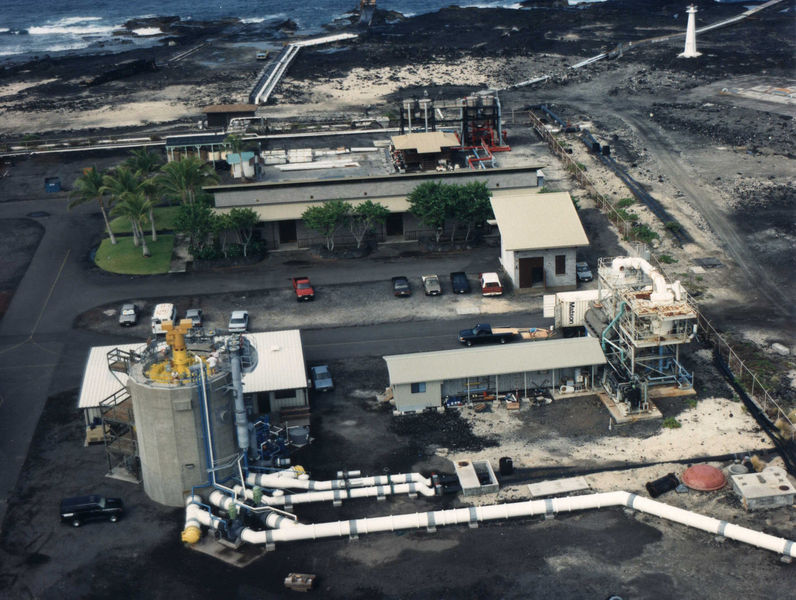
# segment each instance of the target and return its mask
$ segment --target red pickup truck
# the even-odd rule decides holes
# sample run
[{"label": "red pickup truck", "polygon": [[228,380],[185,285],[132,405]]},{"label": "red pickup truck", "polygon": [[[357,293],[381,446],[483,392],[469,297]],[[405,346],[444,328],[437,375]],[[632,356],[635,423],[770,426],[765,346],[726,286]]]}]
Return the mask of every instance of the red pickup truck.
[{"label": "red pickup truck", "polygon": [[291,279],[294,290],[296,295],[297,301],[309,301],[314,300],[314,290],[308,277],[304,276],[299,276]]}]

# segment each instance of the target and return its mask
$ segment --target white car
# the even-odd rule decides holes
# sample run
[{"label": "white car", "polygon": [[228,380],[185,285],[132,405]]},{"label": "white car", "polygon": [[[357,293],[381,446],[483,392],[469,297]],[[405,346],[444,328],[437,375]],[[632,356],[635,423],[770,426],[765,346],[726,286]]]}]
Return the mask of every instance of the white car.
[{"label": "white car", "polygon": [[233,311],[229,320],[228,329],[230,333],[237,333],[246,332],[248,328],[249,318],[248,311],[243,310],[239,311]]}]

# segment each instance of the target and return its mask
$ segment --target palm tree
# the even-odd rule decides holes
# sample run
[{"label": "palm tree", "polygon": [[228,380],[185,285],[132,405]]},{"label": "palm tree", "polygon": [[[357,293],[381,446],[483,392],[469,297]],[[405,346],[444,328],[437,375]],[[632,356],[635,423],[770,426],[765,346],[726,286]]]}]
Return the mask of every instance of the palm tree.
[{"label": "palm tree", "polygon": [[[105,193],[103,186],[103,182],[104,178],[102,173],[98,171],[96,167],[92,166],[84,171],[82,176],[78,177],[74,184],[73,191],[68,195],[72,199],[68,206],[69,209],[80,204],[90,201],[97,201],[104,220],[111,244],[117,244],[116,239],[110,225],[104,199]],[[113,198],[108,204],[108,208],[112,208]]]},{"label": "palm tree", "polygon": [[162,191],[172,197],[179,198],[182,204],[194,204],[201,193],[203,186],[218,182],[218,177],[209,165],[197,157],[191,156],[167,164],[161,168],[161,173],[157,179]]},{"label": "palm tree", "polygon": [[130,157],[123,163],[132,170],[144,176],[148,176],[153,174],[159,170],[162,164],[161,158],[158,154],[151,152],[146,148],[141,148],[132,151]]},{"label": "palm tree", "polygon": [[153,202],[147,197],[142,188],[135,191],[125,193],[122,200],[114,207],[113,213],[126,217],[130,220],[134,234],[134,243],[137,247],[136,239],[140,239],[142,246],[142,252],[144,257],[150,257],[151,253],[147,245],[143,231],[143,226],[147,223],[149,213]]},{"label": "palm tree", "polygon": [[[102,189],[105,193],[109,193],[114,202],[118,203],[126,201],[129,197],[140,192],[142,187],[142,183],[137,173],[134,172],[124,165],[116,169],[111,173],[104,176]],[[133,242],[136,247],[139,245],[139,233],[137,228],[131,221],[133,234]]]},{"label": "palm tree", "polygon": [[[126,160],[124,164],[140,176],[143,180],[142,185],[145,193],[148,199],[152,199],[157,193],[157,186],[154,180],[154,174],[160,169],[162,162],[159,156],[145,148],[141,148],[132,151],[131,156]],[[155,204],[154,201],[150,203],[149,219],[151,227],[151,237],[153,242],[157,242],[157,235],[154,216],[154,210]]]}]

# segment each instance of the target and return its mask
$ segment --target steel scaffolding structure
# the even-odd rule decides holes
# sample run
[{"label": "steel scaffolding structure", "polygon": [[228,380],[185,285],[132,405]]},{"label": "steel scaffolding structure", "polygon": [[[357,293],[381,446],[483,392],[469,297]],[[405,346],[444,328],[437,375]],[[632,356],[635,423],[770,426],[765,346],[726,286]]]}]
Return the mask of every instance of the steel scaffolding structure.
[{"label": "steel scaffolding structure", "polygon": [[648,387],[658,385],[677,385],[682,388],[692,388],[693,376],[680,362],[680,347],[696,336],[698,313],[679,281],[667,283],[662,274],[647,261],[637,257],[600,258],[598,265],[598,287],[601,300],[593,302],[586,318],[587,325],[599,338],[610,368],[605,370],[604,387],[619,401],[625,401],[629,410],[642,411],[648,409]]}]

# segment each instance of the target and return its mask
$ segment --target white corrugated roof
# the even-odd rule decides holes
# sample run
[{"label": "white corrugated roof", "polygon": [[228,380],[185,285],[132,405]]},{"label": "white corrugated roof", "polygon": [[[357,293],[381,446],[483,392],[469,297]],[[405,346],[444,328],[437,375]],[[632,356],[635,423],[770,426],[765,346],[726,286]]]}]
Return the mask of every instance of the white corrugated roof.
[{"label": "white corrugated roof", "polygon": [[246,336],[258,351],[258,363],[253,372],[243,374],[243,389],[245,393],[261,392],[288,389],[307,388],[307,381],[300,330],[286,330],[273,332],[247,333]]},{"label": "white corrugated roof", "polygon": [[107,356],[108,352],[117,348],[124,351],[143,351],[145,343],[135,343],[133,344],[120,344],[107,346],[91,347],[86,364],[78,404],[80,409],[98,407],[101,401],[123,388],[119,381],[126,382],[128,376],[123,373],[117,373],[118,378],[109,370]]},{"label": "white corrugated roof", "polygon": [[[249,393],[289,389],[305,388],[307,384],[303,351],[299,330],[286,330],[274,332],[248,333],[246,335],[258,352],[258,363],[252,372],[244,373],[242,378],[244,392]],[[126,382],[127,374],[117,373],[119,379],[108,369],[107,353],[116,348],[126,351],[143,351],[146,345],[141,343],[92,347],[86,365],[78,405],[80,409],[98,407],[100,402],[122,388],[120,381]]]},{"label": "white corrugated roof", "polygon": [[491,202],[501,236],[501,244],[505,250],[537,250],[542,249],[587,246],[589,242],[578,216],[577,211],[568,192],[554,193],[519,193],[492,196]]},{"label": "white corrugated roof", "polygon": [[606,360],[602,352],[599,340],[592,337],[583,337],[526,342],[443,351],[385,356],[391,384],[402,384],[524,372],[604,364]]}]

